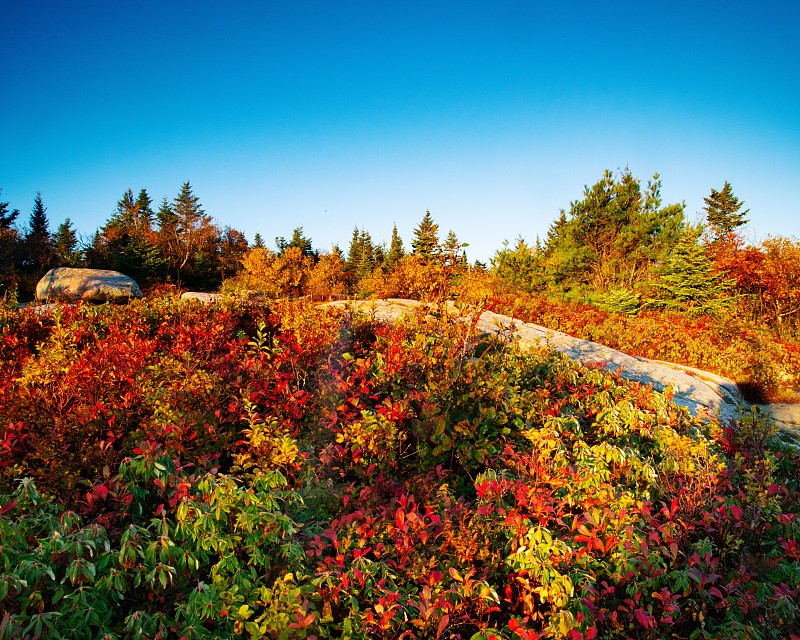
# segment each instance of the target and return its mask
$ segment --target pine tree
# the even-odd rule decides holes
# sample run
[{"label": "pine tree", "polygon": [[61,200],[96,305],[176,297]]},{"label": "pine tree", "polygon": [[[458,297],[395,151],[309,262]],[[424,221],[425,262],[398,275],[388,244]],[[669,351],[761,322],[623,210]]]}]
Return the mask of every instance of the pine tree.
[{"label": "pine tree", "polygon": [[169,228],[175,224],[175,214],[167,197],[164,197],[156,214],[156,221],[159,228],[159,232]]},{"label": "pine tree", "polygon": [[440,248],[438,236],[438,225],[434,223],[429,210],[427,210],[418,227],[414,231],[414,236],[412,243],[413,253],[427,259],[431,259],[440,253]]},{"label": "pine tree", "polygon": [[218,279],[215,259],[218,251],[220,232],[213,224],[211,218],[203,209],[198,197],[194,195],[191,185],[188,181],[183,184],[179,193],[173,200],[172,210],[175,216],[175,223],[170,253],[167,258],[172,260],[176,271],[177,282],[180,286],[185,276],[189,285],[204,289],[213,288]]},{"label": "pine tree", "polygon": [[54,252],[57,263],[61,266],[68,266],[72,267],[77,266],[80,262],[80,257],[77,251],[78,245],[78,240],[76,231],[73,227],[70,218],[67,218],[57,229],[53,237],[53,242]]},{"label": "pine tree", "polygon": [[[0,202],[0,230],[5,229],[10,229],[19,214],[19,210],[16,209],[9,212],[9,203]],[[0,189],[0,194],[2,193],[2,189]]]},{"label": "pine tree", "polygon": [[284,249],[291,247],[296,247],[301,250],[304,256],[311,257],[317,257],[313,249],[312,240],[304,235],[302,225],[293,230],[293,234],[291,240],[285,245]]},{"label": "pine tree", "polygon": [[641,183],[626,167],[619,175],[606,170],[602,178],[592,186],[584,187],[584,197],[571,203],[569,213],[562,211],[560,216],[551,226],[546,237],[543,266],[549,279],[556,287],[567,290],[587,287],[601,293],[620,286],[630,288],[648,278],[654,266],[662,263],[671,247],[676,243],[684,228],[683,204],[662,205],[660,192],[661,182],[656,173],[643,189]]},{"label": "pine tree", "polygon": [[13,225],[19,214],[19,210],[13,210],[9,212],[9,203],[0,202],[0,296],[3,300],[9,293],[13,296],[16,289],[17,277],[15,262],[15,255],[18,251],[19,245],[19,234]]},{"label": "pine tree", "polygon": [[373,250],[373,267],[381,267],[386,264],[387,252],[386,247],[384,243],[374,245]]},{"label": "pine tree", "polygon": [[704,199],[705,205],[706,219],[716,239],[730,233],[739,227],[744,225],[749,221],[744,217],[749,213],[749,209],[741,211],[745,201],[740,201],[733,193],[730,183],[725,181],[722,191],[718,191],[712,188],[710,196]]},{"label": "pine tree", "polygon": [[261,249],[265,248],[266,246],[264,242],[263,238],[260,233],[257,232],[254,237],[254,240],[251,248],[256,249],[256,248]]},{"label": "pine tree", "polygon": [[350,243],[346,263],[346,271],[349,273],[354,274],[357,270],[361,262],[361,252],[362,246],[361,237],[361,233],[357,226],[354,228]]},{"label": "pine tree", "polygon": [[513,249],[509,245],[508,240],[504,241],[502,249],[496,251],[491,260],[493,273],[508,283],[527,291],[535,291],[540,283],[541,276],[540,263],[540,253],[528,246],[523,238],[519,236]]},{"label": "pine tree", "polygon": [[445,240],[445,242],[442,248],[442,254],[445,262],[453,266],[466,263],[466,255],[463,251],[463,248],[470,246],[466,243],[461,243],[453,230],[450,230]]},{"label": "pine tree", "polygon": [[359,257],[359,262],[356,268],[356,276],[359,280],[372,274],[375,266],[375,247],[370,234],[366,231],[362,229],[359,235],[358,243],[359,245],[358,253]]},{"label": "pine tree", "polygon": [[170,204],[165,198],[156,216],[159,224],[158,239],[162,254],[177,282],[180,286],[185,276],[189,280],[189,284],[206,288],[213,286],[213,282],[218,280],[218,272],[215,258],[218,250],[220,232],[213,224],[210,216],[203,210],[198,197],[194,195],[189,181],[183,184],[179,193]]},{"label": "pine tree", "polygon": [[[148,286],[164,278],[166,270],[166,260],[161,254],[163,248],[152,227],[155,216],[151,207],[152,201],[144,188],[140,189],[139,194],[136,198],[132,189],[128,188],[123,194],[107,222],[94,237],[92,243],[84,252],[84,258],[89,267],[109,269],[121,272],[133,278],[142,286]],[[165,214],[163,229],[167,229],[172,224],[165,219],[172,216],[171,211]],[[165,198],[164,204],[169,208]]]},{"label": "pine tree", "polygon": [[49,228],[49,223],[46,213],[46,208],[43,204],[41,192],[37,192],[29,219],[24,245],[26,257],[24,263],[28,272],[38,278],[48,269],[53,257],[52,237]]},{"label": "pine tree", "polygon": [[173,210],[178,221],[185,232],[198,226],[204,221],[208,221],[208,217],[199,202],[199,197],[195,196],[192,189],[191,185],[188,181],[183,184],[179,193],[173,200]]},{"label": "pine tree", "polygon": [[389,249],[384,264],[387,270],[395,266],[405,254],[402,241],[399,235],[395,224],[393,227]]},{"label": "pine tree", "polygon": [[145,188],[141,188],[136,201],[136,204],[138,212],[138,218],[143,229],[151,230],[154,218],[154,213],[152,209],[152,200],[147,192]]},{"label": "pine tree", "polygon": [[133,191],[129,188],[123,194],[122,198],[119,200],[107,226],[119,228],[122,232],[130,232],[135,228],[138,211],[136,203],[133,195]]}]

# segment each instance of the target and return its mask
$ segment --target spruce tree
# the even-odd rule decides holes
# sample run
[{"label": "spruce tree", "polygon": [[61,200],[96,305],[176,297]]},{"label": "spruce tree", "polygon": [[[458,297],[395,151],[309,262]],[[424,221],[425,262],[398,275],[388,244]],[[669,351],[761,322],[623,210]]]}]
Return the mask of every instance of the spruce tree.
[{"label": "spruce tree", "polygon": [[43,204],[41,192],[37,192],[29,219],[24,245],[25,253],[24,265],[29,273],[37,278],[44,274],[53,258],[52,237],[49,228],[49,223],[46,213],[46,208]]},{"label": "spruce tree", "polygon": [[715,238],[728,234],[749,221],[744,217],[749,213],[749,209],[741,211],[745,201],[740,201],[733,193],[730,183],[725,181],[722,191],[718,191],[712,188],[710,196],[704,199],[705,205],[706,218]]},{"label": "spruce tree", "polygon": [[77,251],[78,245],[78,240],[76,231],[73,227],[70,218],[67,218],[57,229],[53,237],[53,244],[55,257],[59,266],[68,266],[73,267],[79,265],[80,259]]},{"label": "spruce tree", "polygon": [[188,181],[183,184],[179,193],[170,203],[165,197],[156,215],[158,226],[157,240],[162,259],[167,263],[176,283],[180,285],[185,277],[188,286],[207,288],[218,282],[219,278],[216,262],[220,235],[219,229],[213,224],[210,216],[203,210],[198,197],[194,195],[191,185]]},{"label": "spruce tree", "polygon": [[371,275],[375,266],[375,247],[370,234],[366,231],[362,229],[360,232],[358,242],[359,246],[358,250],[359,262],[356,268],[356,277],[360,279]]},{"label": "spruce tree", "polygon": [[354,228],[350,243],[346,263],[346,268],[347,272],[354,274],[357,270],[361,262],[361,250],[362,248],[361,233],[357,226]]},{"label": "spruce tree", "polygon": [[373,246],[373,267],[382,267],[386,262],[387,252],[385,244],[381,243]]},{"label": "spruce tree", "polygon": [[528,246],[523,237],[518,236],[513,250],[507,240],[503,242],[503,247],[495,252],[491,259],[492,273],[496,275],[508,283],[523,290],[530,291],[536,290],[541,284],[540,252]]},{"label": "spruce tree", "polygon": [[198,227],[202,222],[210,220],[199,202],[199,197],[194,195],[190,182],[187,181],[183,184],[179,193],[173,200],[173,211],[183,231]]},{"label": "spruce tree", "polygon": [[[9,212],[9,203],[0,202],[0,230],[5,229],[10,229],[19,214],[19,210],[16,209]],[[0,189],[0,194],[2,193],[2,189]]]},{"label": "spruce tree", "polygon": [[198,197],[194,195],[190,182],[183,183],[179,194],[173,199],[172,208],[175,223],[169,241],[167,259],[171,262],[179,285],[186,279],[187,285],[207,289],[217,284],[219,279],[215,261],[219,246],[220,233],[218,228],[213,225],[211,217],[203,210]]},{"label": "spruce tree", "polygon": [[19,210],[9,211],[9,203],[0,202],[0,298],[4,299],[9,293],[13,296],[16,288],[17,276],[15,259],[19,246],[19,235],[13,224],[19,214]]},{"label": "spruce tree", "polygon": [[462,264],[466,263],[466,255],[463,249],[469,245],[466,243],[461,243],[453,230],[450,230],[445,240],[445,242],[442,248],[442,252],[445,262],[454,266],[458,264]]},{"label": "spruce tree", "polygon": [[171,205],[167,197],[164,197],[156,214],[156,220],[160,232],[169,228],[175,224],[176,217]]},{"label": "spruce tree", "polygon": [[260,233],[256,232],[253,243],[251,248],[256,249],[262,249],[266,246],[264,242],[263,238]]},{"label": "spruce tree", "polygon": [[386,256],[385,265],[386,269],[390,269],[396,265],[405,254],[402,241],[399,235],[396,224],[393,227],[389,249]]},{"label": "spruce tree", "polygon": [[729,293],[733,283],[723,280],[714,272],[712,263],[706,253],[706,247],[698,242],[702,229],[690,227],[673,249],[659,273],[658,279],[653,285],[657,296],[646,301],[646,306],[696,315],[706,314],[717,315],[730,306],[734,299]]},{"label": "spruce tree", "polygon": [[429,210],[428,209],[418,227],[414,229],[414,236],[412,243],[413,253],[427,259],[431,259],[439,254],[440,248],[438,235],[438,225],[434,222]]},{"label": "spruce tree", "polygon": [[118,202],[109,222],[109,226],[118,228],[123,232],[130,232],[135,228],[137,215],[138,212],[136,202],[134,198],[132,189],[128,188],[123,194],[122,198]]},{"label": "spruce tree", "polygon": [[141,228],[149,230],[151,229],[155,215],[152,209],[152,200],[147,192],[145,188],[141,188],[136,200],[136,205],[138,213],[138,218]]},{"label": "spruce tree", "polygon": [[295,247],[301,250],[302,254],[307,257],[317,257],[313,249],[312,240],[304,235],[302,225],[293,230],[293,234],[291,240],[284,246],[284,250],[290,247]]}]

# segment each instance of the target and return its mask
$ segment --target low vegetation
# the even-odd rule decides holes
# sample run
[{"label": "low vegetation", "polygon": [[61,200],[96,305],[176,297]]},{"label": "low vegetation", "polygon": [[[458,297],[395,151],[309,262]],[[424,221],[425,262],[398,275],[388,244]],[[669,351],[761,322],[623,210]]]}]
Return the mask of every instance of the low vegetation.
[{"label": "low vegetation", "polygon": [[0,621],[3,637],[242,638],[783,638],[800,636],[798,452],[774,439],[767,420],[749,412],[735,425],[702,424],[655,392],[544,350],[526,353],[498,338],[478,337],[469,325],[435,313],[383,327],[369,318],[299,302],[252,308],[236,303],[205,307],[167,293],[119,307],[66,306],[38,316],[30,310],[3,315],[0,349]]}]

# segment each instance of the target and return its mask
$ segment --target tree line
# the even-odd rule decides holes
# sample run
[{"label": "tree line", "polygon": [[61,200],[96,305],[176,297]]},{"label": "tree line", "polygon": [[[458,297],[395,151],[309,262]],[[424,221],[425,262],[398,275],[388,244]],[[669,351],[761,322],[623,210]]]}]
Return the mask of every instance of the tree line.
[{"label": "tree line", "polygon": [[10,210],[8,203],[0,202],[0,293],[7,296],[14,292],[23,298],[30,297],[37,281],[50,268],[59,266],[82,267],[117,270],[132,277],[144,287],[167,282],[186,287],[210,290],[240,270],[240,263],[249,246],[243,232],[228,226],[220,228],[204,210],[188,181],[173,199],[164,198],[156,209],[146,189],[142,188],[136,197],[131,189],[125,191],[106,222],[88,241],[81,242],[69,217],[52,233],[41,193],[37,193],[27,224],[19,227],[19,210]]},{"label": "tree line", "polygon": [[355,227],[346,252],[335,245],[328,251],[320,251],[298,226],[289,239],[277,237],[270,249],[259,232],[250,245],[242,232],[230,226],[220,227],[204,209],[187,181],[172,200],[164,198],[156,209],[146,189],[125,191],[107,220],[88,241],[80,242],[69,218],[52,233],[41,194],[37,194],[26,225],[20,225],[19,211],[0,201],[0,294],[30,297],[39,278],[52,266],[82,266],[117,270],[133,277],[143,288],[165,283],[192,290],[222,290],[276,297],[355,295],[427,297],[444,294],[468,272],[482,272],[514,290],[593,302],[610,310],[634,314],[649,310],[677,311],[692,315],[737,313],[781,331],[797,332],[800,315],[800,245],[793,239],[772,237],[755,246],[748,245],[743,234],[749,212],[727,181],[705,198],[702,222],[690,223],[683,203],[664,204],[658,174],[645,184],[627,168],[617,174],[607,171],[552,222],[545,238],[529,244],[521,237],[496,251],[489,265],[468,262],[464,245],[452,230],[441,240],[438,226],[428,210],[415,228],[408,252],[394,225],[389,244],[375,242],[367,229]]},{"label": "tree line", "polygon": [[[163,198],[157,209],[145,187],[136,196],[131,188],[125,191],[106,222],[87,240],[81,241],[69,217],[52,231],[41,193],[37,193],[26,225],[20,224],[18,209],[11,210],[8,202],[0,202],[0,296],[30,298],[37,282],[50,268],[65,266],[116,270],[130,276],[144,288],[166,283],[187,289],[214,291],[224,283],[231,289],[243,283],[275,295],[303,295],[312,270],[319,265],[315,279],[320,285],[343,293],[357,287],[359,281],[380,271],[389,272],[407,255],[395,224],[388,247],[374,241],[367,230],[355,228],[347,254],[336,245],[326,254],[314,248],[311,239],[305,236],[302,226],[295,228],[290,239],[275,237],[275,249],[269,249],[258,232],[251,245],[241,230],[228,226],[220,227],[204,209],[187,181],[173,199]],[[442,244],[438,239],[438,226],[427,211],[415,233],[412,245],[412,252],[426,262],[441,254],[453,254],[463,248],[452,230]]]},{"label": "tree line", "polygon": [[645,185],[627,169],[616,175],[608,170],[596,184],[585,187],[583,198],[572,202],[568,211],[562,210],[545,237],[530,245],[520,237],[513,246],[507,243],[492,258],[492,271],[512,285],[523,290],[571,300],[589,301],[609,310],[635,314],[653,309],[700,315],[736,314],[756,324],[765,324],[781,333],[797,334],[800,324],[800,243],[786,237],[771,237],[756,245],[748,245],[743,232],[749,212],[727,181],[704,198],[703,219],[695,224],[686,219],[684,203],[665,204],[661,198],[661,181],[657,174]]}]

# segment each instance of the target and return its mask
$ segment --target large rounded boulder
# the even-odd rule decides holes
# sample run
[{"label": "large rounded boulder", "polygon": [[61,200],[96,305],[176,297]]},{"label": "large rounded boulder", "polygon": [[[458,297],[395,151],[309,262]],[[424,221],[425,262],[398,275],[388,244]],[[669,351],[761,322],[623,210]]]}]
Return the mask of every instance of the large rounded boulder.
[{"label": "large rounded boulder", "polygon": [[142,293],[137,283],[131,278],[117,271],[94,269],[61,267],[52,269],[45,274],[38,283],[36,289],[36,298],[38,302],[75,301],[81,300],[98,303],[107,302],[123,302],[135,298],[142,298]]}]

